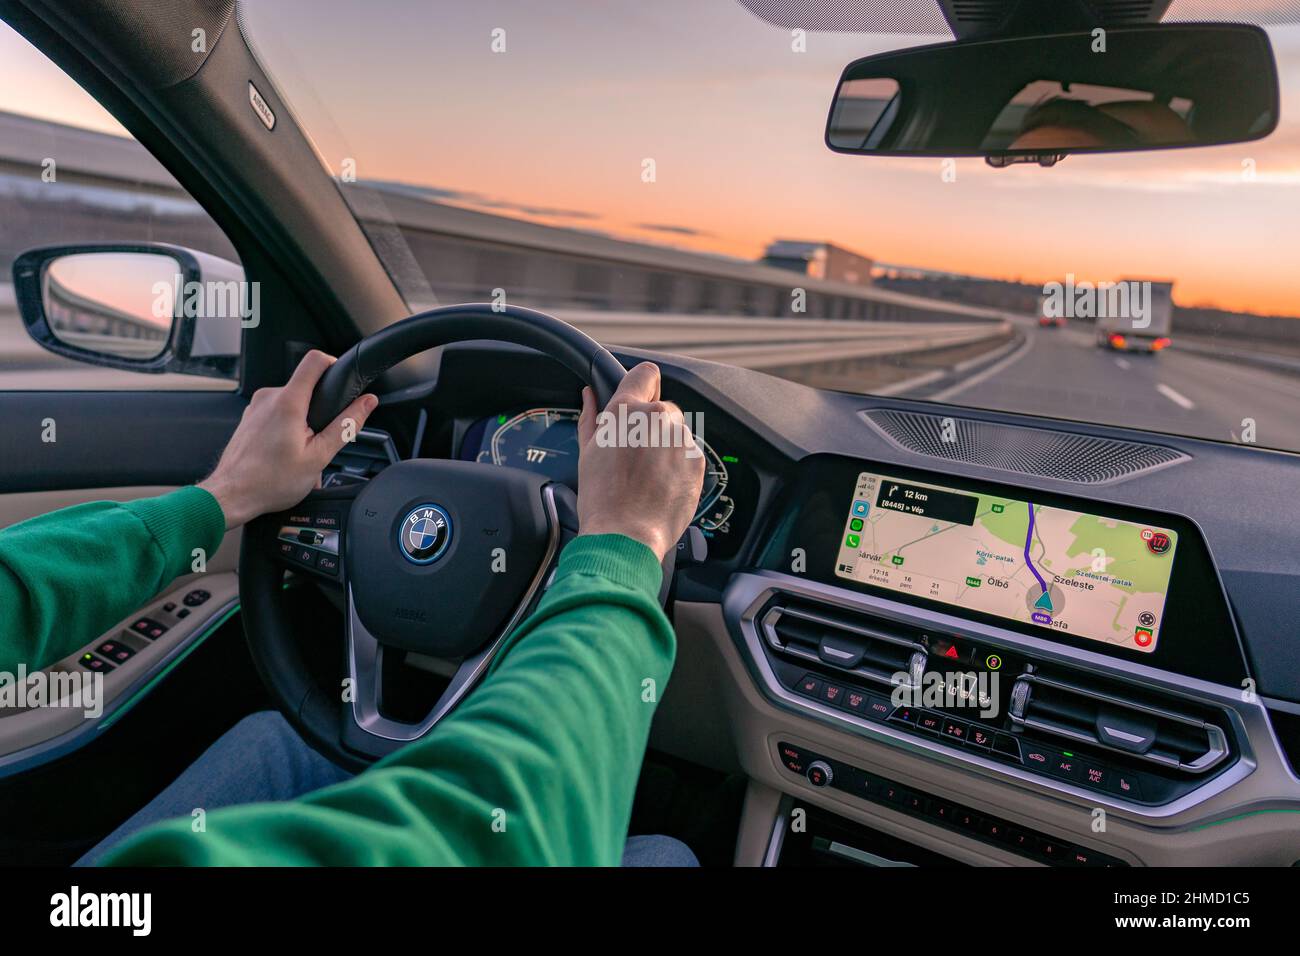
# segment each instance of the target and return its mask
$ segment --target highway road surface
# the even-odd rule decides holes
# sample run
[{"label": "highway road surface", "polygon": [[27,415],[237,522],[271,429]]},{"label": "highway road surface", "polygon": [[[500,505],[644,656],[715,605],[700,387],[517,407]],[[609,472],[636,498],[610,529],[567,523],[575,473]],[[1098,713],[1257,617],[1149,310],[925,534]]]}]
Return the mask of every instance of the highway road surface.
[{"label": "highway road surface", "polygon": [[1178,351],[1176,328],[1172,348],[1155,355],[1113,352],[1096,347],[1092,329],[1042,329],[1024,322],[1025,343],[1003,359],[960,380],[928,391],[924,387],[897,393],[958,404],[1168,432],[1223,441],[1242,441],[1244,419],[1253,419],[1256,445],[1300,451],[1300,377]]}]

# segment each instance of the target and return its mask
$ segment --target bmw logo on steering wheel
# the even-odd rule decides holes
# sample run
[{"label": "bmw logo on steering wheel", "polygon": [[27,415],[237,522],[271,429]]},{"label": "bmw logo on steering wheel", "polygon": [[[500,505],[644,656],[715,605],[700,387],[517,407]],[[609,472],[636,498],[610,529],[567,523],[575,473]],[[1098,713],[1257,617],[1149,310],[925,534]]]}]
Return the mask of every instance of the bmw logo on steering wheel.
[{"label": "bmw logo on steering wheel", "polygon": [[398,542],[403,555],[414,564],[426,565],[436,561],[446,550],[451,538],[451,520],[447,513],[438,505],[427,503],[415,507],[404,519],[398,533]]}]

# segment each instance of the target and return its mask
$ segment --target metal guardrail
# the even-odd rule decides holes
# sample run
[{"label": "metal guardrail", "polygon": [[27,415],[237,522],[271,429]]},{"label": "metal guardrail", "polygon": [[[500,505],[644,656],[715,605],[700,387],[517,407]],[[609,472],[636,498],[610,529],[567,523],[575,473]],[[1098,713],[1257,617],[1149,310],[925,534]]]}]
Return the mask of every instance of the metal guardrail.
[{"label": "metal guardrail", "polygon": [[556,314],[604,344],[670,352],[755,369],[782,367],[914,353],[983,342],[998,343],[1012,334],[1010,322],[946,323],[877,322],[799,319],[762,319],[743,317],[569,311],[563,309]]},{"label": "metal guardrail", "polygon": [[1288,356],[1273,355],[1257,351],[1247,351],[1191,341],[1186,338],[1178,338],[1176,329],[1171,351],[1183,352],[1224,362],[1236,363],[1292,375],[1300,375],[1300,358]]}]

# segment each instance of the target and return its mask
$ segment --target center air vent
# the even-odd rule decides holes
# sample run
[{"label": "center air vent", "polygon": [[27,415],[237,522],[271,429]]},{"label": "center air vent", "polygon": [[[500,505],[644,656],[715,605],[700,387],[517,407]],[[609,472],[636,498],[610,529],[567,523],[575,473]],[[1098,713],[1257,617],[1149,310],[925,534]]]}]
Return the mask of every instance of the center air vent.
[{"label": "center air vent", "polygon": [[920,686],[926,663],[926,649],[916,635],[901,627],[896,630],[878,619],[863,619],[828,605],[785,599],[772,605],[761,618],[762,633],[772,650],[789,658],[818,662],[886,688],[899,685]]},{"label": "center air vent", "polygon": [[1116,754],[1124,754],[1133,765],[1146,764],[1182,773],[1201,774],[1215,767],[1229,756],[1227,734],[1213,721],[1186,711],[1177,703],[1149,699],[1141,701],[1077,683],[1051,679],[1035,673],[1020,676],[1013,688],[1009,707],[1012,724],[1037,736],[1049,735],[1063,740],[1068,745],[1101,748]]},{"label": "center air vent", "polygon": [[1166,446],[1102,438],[1067,432],[1002,424],[981,420],[890,409],[870,409],[862,412],[863,417],[892,444],[917,454],[1021,474],[1086,484],[1104,484],[1187,460],[1187,455]]}]

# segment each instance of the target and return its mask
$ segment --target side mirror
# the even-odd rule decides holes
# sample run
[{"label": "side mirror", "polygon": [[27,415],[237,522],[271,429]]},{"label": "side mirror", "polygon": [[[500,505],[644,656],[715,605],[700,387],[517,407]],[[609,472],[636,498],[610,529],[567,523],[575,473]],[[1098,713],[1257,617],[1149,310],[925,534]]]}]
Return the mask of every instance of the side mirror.
[{"label": "side mirror", "polygon": [[61,356],[101,366],[151,373],[175,372],[225,378],[237,375],[243,328],[257,325],[256,288],[250,292],[240,265],[214,256],[162,243],[124,243],[49,247],[26,251],[14,260],[13,273],[17,305],[28,334],[45,349]]},{"label": "side mirror", "polygon": [[952,42],[880,54],[856,61],[844,69],[828,119],[826,142],[833,151],[868,155],[983,156],[995,167],[1026,161],[1049,165],[1071,153],[1128,151],[1226,144],[1260,139],[1275,130],[1280,113],[1276,64],[1267,34],[1256,26],[1224,24],[1157,24],[1092,31]]}]

